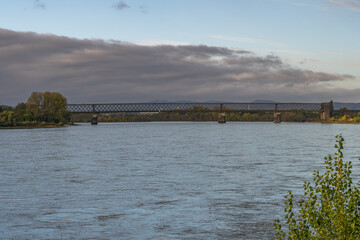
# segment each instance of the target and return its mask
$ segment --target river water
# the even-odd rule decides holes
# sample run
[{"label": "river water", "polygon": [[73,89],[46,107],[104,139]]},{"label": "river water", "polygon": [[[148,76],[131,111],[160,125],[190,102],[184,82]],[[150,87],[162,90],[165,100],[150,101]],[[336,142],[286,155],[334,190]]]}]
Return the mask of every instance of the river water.
[{"label": "river water", "polygon": [[0,130],[0,239],[269,239],[273,237],[273,220],[284,216],[283,197],[289,189],[301,195],[303,180],[310,180],[314,169],[322,169],[324,156],[334,152],[335,135],[342,133],[345,138],[345,158],[353,161],[355,179],[360,169],[356,159],[360,157],[360,125],[321,124],[317,123],[229,123],[223,124],[204,122],[154,122],[150,123],[121,123],[92,125],[82,124],[72,127],[49,129]]}]

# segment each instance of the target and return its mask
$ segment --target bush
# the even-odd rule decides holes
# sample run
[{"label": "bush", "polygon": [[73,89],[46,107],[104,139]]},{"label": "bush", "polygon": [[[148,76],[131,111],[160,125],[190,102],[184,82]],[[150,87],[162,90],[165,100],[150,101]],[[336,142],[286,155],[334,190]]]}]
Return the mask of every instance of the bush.
[{"label": "bush", "polygon": [[44,121],[42,122],[41,123],[40,121],[39,126],[44,127],[48,125],[48,123]]},{"label": "bush", "polygon": [[33,115],[30,113],[24,113],[22,119],[23,117],[23,121],[28,122],[30,122],[34,120]]},{"label": "bush", "polygon": [[304,198],[297,203],[300,210],[296,213],[294,202],[294,195],[289,191],[286,197],[285,206],[287,231],[283,232],[279,218],[275,220],[274,225],[277,239],[360,239],[360,218],[359,214],[360,208],[360,193],[358,187],[353,185],[351,176],[352,162],[344,162],[342,153],[344,138],[338,134],[335,147],[337,150],[334,156],[330,155],[325,158],[326,171],[323,175],[318,171],[314,171],[313,183],[305,182],[304,187]]},{"label": "bush", "polygon": [[15,125],[14,116],[14,112],[12,111],[4,111],[0,113],[0,126],[5,127],[11,126]]},{"label": "bush", "polygon": [[338,121],[340,122],[340,123],[348,121],[347,120],[347,116],[345,115],[344,114],[341,118],[340,117]]}]

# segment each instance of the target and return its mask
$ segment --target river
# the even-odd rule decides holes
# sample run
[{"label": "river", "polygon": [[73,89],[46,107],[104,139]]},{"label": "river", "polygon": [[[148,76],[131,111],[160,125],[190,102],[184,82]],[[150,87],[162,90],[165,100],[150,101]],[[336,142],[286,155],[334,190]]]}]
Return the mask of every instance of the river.
[{"label": "river", "polygon": [[313,169],[322,169],[324,156],[334,152],[335,135],[342,133],[345,139],[345,159],[354,161],[354,176],[358,179],[360,168],[357,160],[360,156],[360,125],[307,123],[230,123],[222,124],[206,122],[153,122],[149,123],[118,123],[97,125],[83,124],[71,127],[44,129],[0,130],[0,239],[269,239],[273,237],[273,220],[284,216],[283,196],[290,190],[301,195],[303,180],[311,180]]}]

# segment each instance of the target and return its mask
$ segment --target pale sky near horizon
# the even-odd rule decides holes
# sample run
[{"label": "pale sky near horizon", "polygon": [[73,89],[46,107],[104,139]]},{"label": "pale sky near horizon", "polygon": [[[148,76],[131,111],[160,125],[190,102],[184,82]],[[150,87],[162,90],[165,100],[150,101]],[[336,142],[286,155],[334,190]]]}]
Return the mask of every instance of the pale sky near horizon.
[{"label": "pale sky near horizon", "polygon": [[[330,84],[332,88],[340,87],[348,90],[360,89],[360,0],[199,0],[125,0],[121,1],[113,0],[18,0],[14,1],[0,0],[0,29],[9,30],[16,32],[34,32],[41,35],[50,34],[72,38],[83,39],[127,42],[133,44],[153,47],[157,45],[188,45],[193,46],[202,45],[227,48],[234,50],[248,51],[260,57],[265,57],[269,55],[278,56],[283,63],[282,67],[288,65],[295,69],[339,75],[349,76],[323,83],[326,88]],[[360,97],[356,99],[342,99],[349,101],[360,101]],[[247,72],[235,73],[243,77]],[[254,96],[255,100],[261,96]]]}]

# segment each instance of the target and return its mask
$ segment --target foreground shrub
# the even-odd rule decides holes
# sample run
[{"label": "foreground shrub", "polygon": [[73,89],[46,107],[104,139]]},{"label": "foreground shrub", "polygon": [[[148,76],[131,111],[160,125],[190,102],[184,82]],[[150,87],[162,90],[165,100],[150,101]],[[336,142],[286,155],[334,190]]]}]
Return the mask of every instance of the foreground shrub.
[{"label": "foreground shrub", "polygon": [[[344,162],[342,153],[344,138],[338,134],[335,147],[337,150],[333,156],[325,157],[326,170],[323,175],[318,171],[314,171],[313,183],[309,182],[305,182],[304,187],[304,199],[300,200],[295,206],[294,196],[290,190],[285,197],[286,226],[287,230],[283,230],[279,219],[275,220],[274,225],[277,239],[360,239],[360,218],[359,214],[360,206],[360,194],[358,184],[354,185],[351,176],[352,162]],[[297,213],[296,209],[299,209]]]}]

